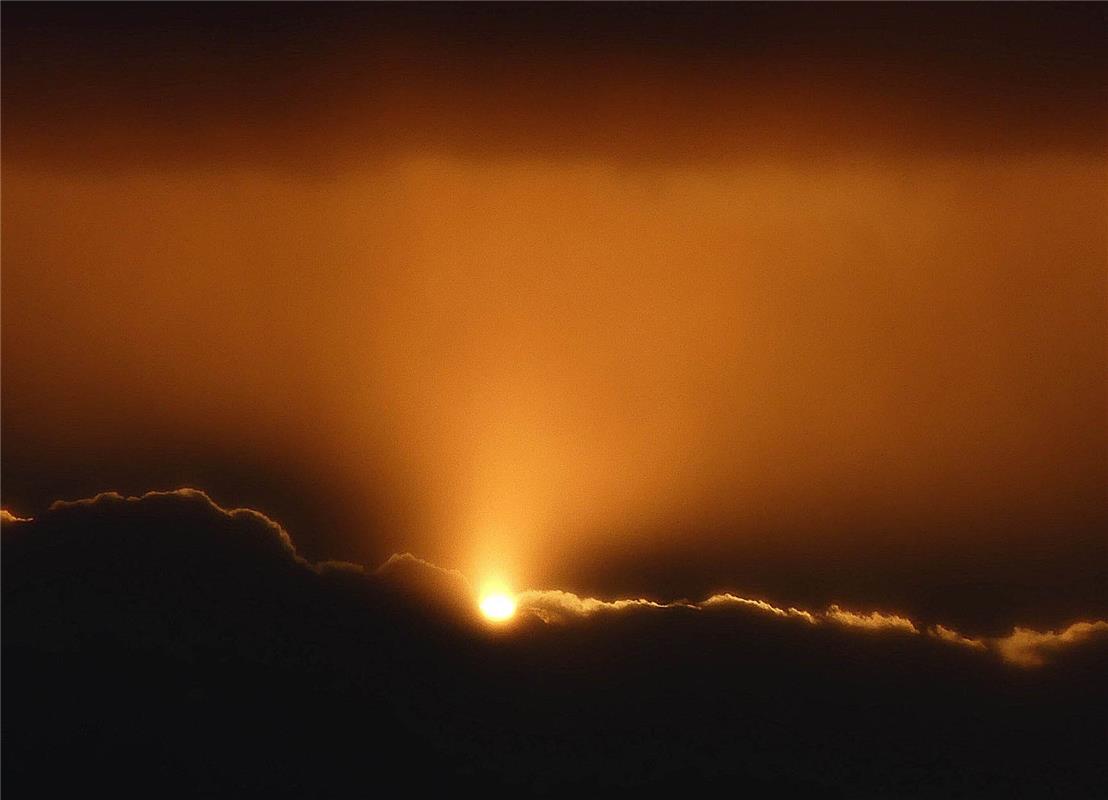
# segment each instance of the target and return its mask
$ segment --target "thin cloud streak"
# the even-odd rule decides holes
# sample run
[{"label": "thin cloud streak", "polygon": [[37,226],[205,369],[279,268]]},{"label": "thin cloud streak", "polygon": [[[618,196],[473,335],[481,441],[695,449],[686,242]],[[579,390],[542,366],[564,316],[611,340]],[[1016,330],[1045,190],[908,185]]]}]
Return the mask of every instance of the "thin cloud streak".
[{"label": "thin cloud streak", "polygon": [[966,636],[954,630],[940,624],[932,625],[928,630],[928,634],[933,637],[949,643],[973,649],[982,650],[989,649],[985,640],[979,638]]},{"label": "thin cloud streak", "polygon": [[888,629],[899,630],[907,633],[918,634],[919,630],[911,620],[902,616],[874,611],[866,613],[861,613],[845,610],[833,604],[827,610],[823,615],[825,619],[849,627],[872,629]]},{"label": "thin cloud streak", "polygon": [[556,590],[527,590],[516,595],[519,612],[550,624],[559,624],[600,614],[635,610],[660,611],[679,609],[698,611],[717,609],[753,610],[781,619],[800,619],[811,625],[830,624],[861,632],[866,631],[928,636],[939,641],[973,650],[992,653],[1011,665],[1028,668],[1044,666],[1049,655],[1067,647],[1078,645],[1108,630],[1108,620],[1078,621],[1059,631],[1037,631],[1016,626],[1008,636],[987,638],[974,637],[940,624],[927,627],[902,615],[877,610],[864,612],[848,610],[832,603],[825,611],[810,611],[793,607],[781,608],[761,599],[743,597],[730,592],[714,594],[699,602],[683,600],[660,602],[643,598],[599,599]]},{"label": "thin cloud streak", "polygon": [[745,598],[729,593],[711,595],[700,604],[700,608],[716,606],[739,605],[758,609],[780,617],[798,617],[812,624],[816,623],[816,618],[812,613],[791,607],[785,609],[777,607],[763,600]]},{"label": "thin cloud streak", "polygon": [[662,603],[643,598],[628,598],[609,601],[588,597],[582,597],[576,594],[560,590],[527,590],[516,595],[517,608],[546,622],[563,622],[572,617],[586,617],[603,612],[615,612],[638,608],[651,609],[697,608],[698,607],[685,601],[677,601]]}]

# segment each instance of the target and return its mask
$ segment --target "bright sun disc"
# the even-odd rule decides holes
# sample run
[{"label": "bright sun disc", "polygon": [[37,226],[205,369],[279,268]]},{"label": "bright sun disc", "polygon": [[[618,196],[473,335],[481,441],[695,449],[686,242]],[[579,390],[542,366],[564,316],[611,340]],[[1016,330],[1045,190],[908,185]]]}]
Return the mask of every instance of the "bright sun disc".
[{"label": "bright sun disc", "polygon": [[491,593],[482,598],[479,605],[481,611],[487,619],[496,622],[502,622],[511,618],[516,613],[516,601],[507,594],[499,593]]}]

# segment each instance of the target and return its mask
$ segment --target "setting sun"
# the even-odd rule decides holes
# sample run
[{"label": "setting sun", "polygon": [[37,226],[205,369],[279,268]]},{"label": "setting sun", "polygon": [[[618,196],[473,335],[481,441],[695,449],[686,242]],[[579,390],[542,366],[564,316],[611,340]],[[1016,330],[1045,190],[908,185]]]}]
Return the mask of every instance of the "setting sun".
[{"label": "setting sun", "polygon": [[509,595],[497,592],[485,595],[481,600],[479,606],[482,613],[489,620],[495,622],[505,622],[515,615],[517,605],[515,600]]},{"label": "setting sun", "polygon": [[546,2],[0,3],[0,669],[13,687],[0,715],[0,785],[12,797],[67,797],[100,785],[117,799],[355,795],[449,797],[489,786],[530,796],[820,794],[871,800],[962,796],[1108,798],[1104,752],[1108,699],[1108,227],[1108,3]]}]

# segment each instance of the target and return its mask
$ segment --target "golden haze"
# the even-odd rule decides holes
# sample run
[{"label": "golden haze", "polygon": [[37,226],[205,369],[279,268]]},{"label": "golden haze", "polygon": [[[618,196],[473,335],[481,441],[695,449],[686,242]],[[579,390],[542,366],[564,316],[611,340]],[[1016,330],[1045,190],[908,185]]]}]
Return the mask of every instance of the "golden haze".
[{"label": "golden haze", "polygon": [[1010,503],[1074,503],[1104,476],[1099,443],[1085,435],[1102,413],[1095,342],[1103,330],[1103,164],[1092,159],[933,160],[793,166],[723,164],[699,169],[524,161],[468,162],[427,157],[326,181],[288,181],[263,172],[57,175],[9,167],[5,182],[5,312],[7,412],[61,447],[122,433],[174,429],[240,443],[267,436],[355,477],[374,461],[419,501],[396,514],[411,549],[478,575],[507,571],[517,581],[541,581],[547,565],[595,549],[643,546],[616,533],[724,520],[742,529],[767,512],[803,528],[812,508],[822,516],[864,505],[889,511],[891,519]]},{"label": "golden haze", "polygon": [[[1024,596],[1016,587],[1037,586],[1031,609],[1066,599],[1066,612],[1031,620],[1026,608],[1004,616],[1044,626],[1089,610],[1107,520],[1108,444],[1105,439],[1106,228],[1103,48],[1089,34],[1092,12],[1074,7],[953,8],[940,18],[926,9],[718,7],[625,16],[616,7],[591,8],[586,32],[575,15],[542,6],[474,17],[449,9],[303,8],[316,34],[236,6],[229,21],[186,7],[131,9],[108,28],[79,11],[23,8],[5,15],[3,398],[5,505],[24,515],[56,497],[190,485],[282,517],[312,556],[374,563],[407,550],[475,577],[605,596],[706,596],[740,584],[790,603],[902,602],[896,591],[918,576],[917,596]],[[295,498],[314,498],[335,516],[297,512]],[[826,584],[808,598],[784,590],[786,572],[794,585]],[[843,595],[888,572],[870,598]]]}]

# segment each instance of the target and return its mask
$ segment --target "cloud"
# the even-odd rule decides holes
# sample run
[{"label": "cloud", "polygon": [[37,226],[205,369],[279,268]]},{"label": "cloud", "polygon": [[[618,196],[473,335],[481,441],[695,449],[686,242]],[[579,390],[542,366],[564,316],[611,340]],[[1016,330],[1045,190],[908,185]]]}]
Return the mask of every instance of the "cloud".
[{"label": "cloud", "polygon": [[[684,609],[697,611],[713,608],[731,607],[756,610],[780,618],[802,619],[812,625],[831,623],[850,629],[896,631],[919,635],[922,626],[906,616],[879,611],[862,612],[847,610],[834,603],[824,612],[813,612],[792,607],[782,608],[763,600],[747,598],[728,592],[714,594],[699,602],[685,601],[659,602],[643,598],[604,600],[559,590],[527,590],[515,596],[520,612],[529,614],[547,623],[561,623],[598,614],[634,610],[661,610]],[[1049,631],[1041,632],[1017,626],[1008,637],[986,638],[971,636],[937,623],[925,628],[931,638],[971,650],[993,652],[1008,663],[1025,667],[1043,666],[1050,652],[1082,643],[1100,632],[1108,631],[1108,621],[1074,622],[1060,632]],[[435,566],[415,559],[430,567]]]},{"label": "cloud", "polygon": [[1016,626],[1008,636],[993,640],[992,646],[1005,661],[1023,667],[1035,667],[1044,665],[1048,653],[1084,642],[1094,636],[1108,631],[1108,621],[1077,621],[1059,632],[1051,631],[1041,632]]},{"label": "cloud", "polygon": [[639,609],[660,610],[682,609],[695,611],[732,606],[752,609],[781,617],[801,618],[811,624],[817,624],[817,617],[810,612],[794,608],[779,608],[763,600],[746,598],[730,593],[717,593],[699,602],[684,600],[661,602],[643,598],[621,598],[609,600],[581,596],[564,590],[548,589],[544,590],[529,590],[519,593],[515,598],[520,611],[531,614],[548,623],[564,622],[572,618],[588,617],[598,613],[626,611]]},{"label": "cloud", "polygon": [[928,630],[928,633],[935,638],[948,643],[979,650],[985,650],[988,646],[985,640],[973,637],[969,637],[962,634],[955,630],[946,627],[940,624],[932,625]]},{"label": "cloud", "polygon": [[878,611],[858,612],[845,610],[832,604],[825,613],[814,612],[793,607],[782,608],[760,599],[747,598],[728,592],[714,594],[699,602],[683,600],[659,602],[642,598],[627,598],[608,600],[586,597],[560,590],[530,590],[519,593],[516,597],[520,610],[530,613],[546,622],[563,622],[568,619],[586,617],[601,612],[614,612],[636,609],[689,609],[698,611],[713,608],[733,607],[756,610],[781,618],[798,618],[815,625],[825,621],[853,628],[898,630],[918,634],[920,629],[907,617]]},{"label": "cloud", "polygon": [[835,622],[845,626],[875,629],[895,629],[918,633],[918,629],[910,619],[896,615],[876,611],[865,613],[846,611],[834,604],[824,613],[789,607],[778,607],[764,600],[743,597],[730,592],[716,593],[698,602],[683,600],[660,602],[643,598],[621,598],[610,600],[587,597],[556,589],[524,591],[515,596],[520,611],[529,613],[548,623],[561,623],[573,618],[588,617],[601,612],[615,612],[639,609],[665,610],[684,609],[699,611],[714,608],[736,608],[756,610],[776,617],[801,619],[812,625],[825,621]]},{"label": "cloud", "polygon": [[366,573],[371,578],[394,590],[419,600],[422,604],[430,607],[440,614],[447,614],[452,618],[464,621],[475,621],[478,617],[476,609],[476,591],[466,576],[459,571],[442,567],[406,552],[392,555],[376,569]]},{"label": "cloud", "polygon": [[[559,590],[527,590],[516,595],[519,610],[549,624],[559,624],[600,614],[636,610],[665,610],[682,609],[697,611],[714,608],[735,608],[756,610],[779,618],[801,619],[811,625],[829,623],[856,630],[889,631],[920,635],[922,625],[905,616],[881,611],[851,611],[832,603],[825,612],[813,612],[792,607],[782,608],[763,600],[747,598],[728,592],[714,594],[699,602],[681,601],[659,602],[643,598],[628,598],[604,600]],[[1060,632],[1042,632],[1018,627],[1006,638],[978,638],[937,623],[926,628],[927,635],[934,639],[975,651],[994,653],[1007,663],[1025,667],[1043,666],[1050,652],[1085,641],[1099,632],[1108,630],[1108,621],[1075,622]],[[404,557],[434,569],[441,569],[405,553]]]},{"label": "cloud", "polygon": [[[856,630],[889,631],[920,635],[922,625],[905,616],[879,611],[851,611],[832,603],[825,612],[813,612],[792,607],[782,608],[763,600],[747,598],[728,592],[714,594],[699,602],[683,600],[659,602],[643,598],[628,598],[604,600],[559,590],[527,590],[516,595],[519,611],[549,624],[559,624],[600,614],[637,610],[665,611],[679,609],[698,611],[714,608],[752,609],[779,618],[797,618],[813,625],[829,623]],[[971,650],[994,653],[1007,663],[1023,667],[1043,666],[1051,652],[1080,644],[1100,633],[1108,631],[1108,620],[1075,622],[1059,632],[1049,631],[1042,632],[1017,626],[1007,637],[989,638],[974,637],[937,623],[925,628],[928,637]],[[415,558],[418,563],[436,569],[441,569]]]},{"label": "cloud", "polygon": [[516,595],[517,608],[521,611],[530,614],[546,622],[559,622],[571,617],[584,617],[603,612],[611,612],[635,609],[668,609],[693,607],[689,603],[682,601],[662,603],[642,598],[622,599],[607,601],[589,597],[582,597],[576,594],[560,590],[527,590]]},{"label": "cloud", "polygon": [[[407,552],[394,554],[375,569],[343,561],[310,562],[298,554],[288,533],[277,522],[251,508],[224,508],[199,489],[183,488],[128,497],[109,491],[87,499],[55,502],[38,518],[21,518],[4,509],[0,518],[6,525],[26,525],[29,534],[7,551],[5,578],[14,587],[35,578],[23,574],[26,552],[50,558],[57,575],[90,574],[129,591],[150,593],[149,607],[179,602],[164,595],[175,591],[188,593],[202,580],[206,592],[229,591],[235,598],[244,579],[276,586],[285,579],[266,574],[266,563],[292,578],[315,576],[326,584],[354,583],[379,594],[383,590],[410,606],[462,625],[479,625],[476,588],[463,573],[434,564]],[[784,606],[732,592],[715,593],[700,601],[661,601],[642,597],[602,599],[557,589],[525,590],[514,596],[520,614],[551,625],[622,613],[720,610],[748,611],[783,620],[798,619],[812,626],[830,624],[847,630],[919,633],[925,629],[928,638],[978,652],[991,652],[1007,663],[1023,667],[1042,667],[1057,650],[1079,645],[1108,630],[1108,620],[1077,621],[1058,631],[1040,631],[1016,626],[1008,636],[991,638],[974,636],[935,622],[930,627],[901,614],[877,610],[847,610],[834,603],[822,612]],[[174,574],[178,583],[168,584],[162,579],[142,584],[144,570],[152,575]],[[304,591],[302,580],[296,579],[290,592]]]},{"label": "cloud", "polygon": [[[426,794],[539,786],[566,795],[590,788],[623,795],[647,786],[692,793],[827,794],[861,797],[910,794],[918,786],[895,782],[908,757],[946,797],[972,785],[1059,790],[1067,796],[1092,796],[1092,759],[1102,676],[1094,669],[1045,672],[1045,680],[1029,679],[1002,665],[1048,661],[1062,647],[1079,646],[1108,623],[1083,623],[1045,634],[1018,628],[1010,637],[970,646],[971,637],[935,624],[923,637],[896,636],[898,614],[851,610],[806,611],[723,591],[698,602],[639,597],[599,599],[559,590],[521,592],[517,601],[526,619],[488,635],[475,616],[476,592],[464,575],[403,552],[374,569],[346,562],[305,562],[265,515],[222,509],[203,493],[187,490],[59,504],[3,537],[4,670],[18,690],[6,708],[15,784],[62,797],[55,777],[115,784],[134,775],[144,791],[170,773],[189,794],[342,795],[365,784],[367,753],[382,766],[372,777],[383,794]],[[1034,784],[1012,769],[1036,770],[1072,758]],[[1057,702],[1060,680],[1073,695],[1093,698],[1088,704]],[[102,756],[122,752],[126,769]],[[454,601],[466,606],[467,618],[450,612]]]},{"label": "cloud", "polygon": [[831,605],[823,616],[833,622],[849,627],[871,629],[886,629],[899,630],[917,635],[920,631],[912,620],[902,616],[874,611],[864,613],[845,610],[836,605]]},{"label": "cloud", "polygon": [[444,568],[424,559],[418,557],[408,552],[393,554],[375,570],[373,574],[388,577],[422,571],[429,571],[460,582],[470,587],[468,579],[460,571]]},{"label": "cloud", "polygon": [[[170,516],[186,507],[195,513],[211,512],[229,522],[236,523],[237,530],[256,530],[256,536],[260,541],[272,544],[290,558],[306,566],[309,562],[298,554],[288,533],[282,526],[261,512],[250,508],[226,508],[218,504],[202,490],[186,487],[164,491],[150,491],[138,496],[125,496],[115,492],[103,492],[88,498],[69,501],[59,500],[52,503],[48,510],[48,515],[63,514],[81,509],[90,509],[98,513],[111,514],[113,507],[128,506],[146,512],[151,511]],[[172,505],[177,501],[185,501],[179,506]]]},{"label": "cloud", "polygon": [[776,616],[785,617],[795,617],[803,619],[811,624],[816,624],[817,618],[810,612],[790,607],[786,609],[777,607],[763,600],[745,598],[729,593],[713,594],[698,605],[703,608],[715,606],[740,605],[753,608],[770,613]]},{"label": "cloud", "polygon": [[1058,631],[1038,631],[1029,628],[1015,627],[1010,635],[1002,637],[983,638],[968,636],[939,624],[932,625],[928,630],[929,635],[944,642],[979,651],[991,651],[1007,663],[1021,667],[1030,668],[1043,666],[1051,653],[1083,643],[1097,635],[1108,631],[1108,620],[1077,621]]}]

